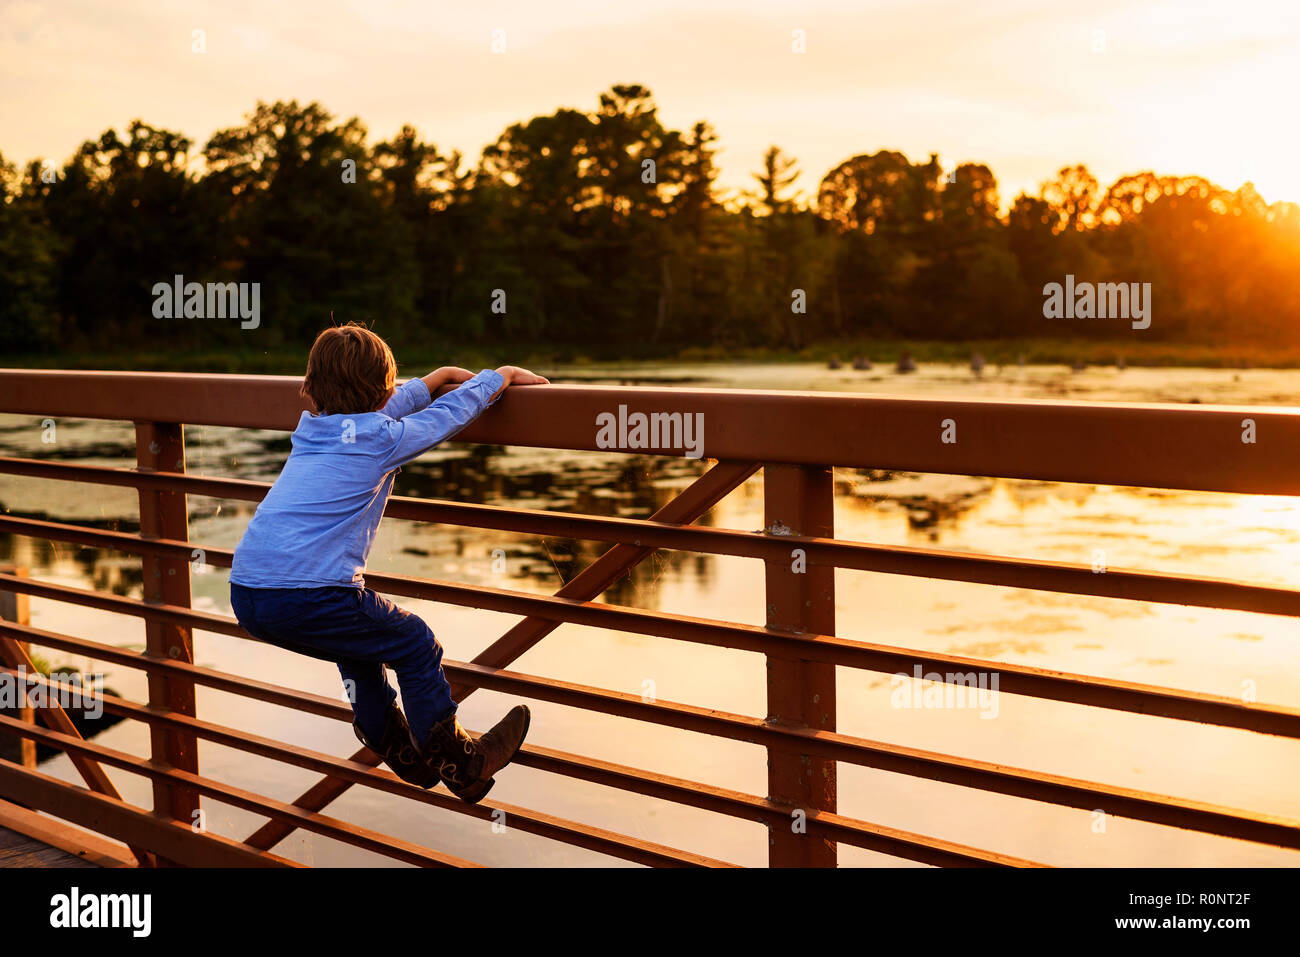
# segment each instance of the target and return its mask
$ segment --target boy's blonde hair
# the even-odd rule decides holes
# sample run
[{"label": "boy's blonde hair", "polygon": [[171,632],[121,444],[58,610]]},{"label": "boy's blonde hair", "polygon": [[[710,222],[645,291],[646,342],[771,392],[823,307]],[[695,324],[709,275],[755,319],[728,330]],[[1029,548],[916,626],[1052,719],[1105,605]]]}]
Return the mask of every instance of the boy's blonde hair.
[{"label": "boy's blonde hair", "polygon": [[327,328],[318,335],[309,354],[306,372],[300,392],[302,396],[311,400],[320,414],[355,414],[375,411],[382,407],[394,385],[396,373],[396,364],[391,350],[383,339],[366,327],[350,322],[345,325]]}]

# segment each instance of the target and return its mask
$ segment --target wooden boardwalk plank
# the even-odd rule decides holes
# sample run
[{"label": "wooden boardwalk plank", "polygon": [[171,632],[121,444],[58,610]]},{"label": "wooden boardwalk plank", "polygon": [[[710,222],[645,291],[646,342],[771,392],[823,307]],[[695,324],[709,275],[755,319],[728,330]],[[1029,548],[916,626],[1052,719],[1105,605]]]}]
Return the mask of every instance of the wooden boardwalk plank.
[{"label": "wooden boardwalk plank", "polygon": [[134,867],[137,863],[124,845],[0,798],[0,867]]},{"label": "wooden boardwalk plank", "polygon": [[24,867],[45,868],[56,867],[93,868],[98,866],[92,862],[4,828],[0,828],[0,868],[20,868]]}]

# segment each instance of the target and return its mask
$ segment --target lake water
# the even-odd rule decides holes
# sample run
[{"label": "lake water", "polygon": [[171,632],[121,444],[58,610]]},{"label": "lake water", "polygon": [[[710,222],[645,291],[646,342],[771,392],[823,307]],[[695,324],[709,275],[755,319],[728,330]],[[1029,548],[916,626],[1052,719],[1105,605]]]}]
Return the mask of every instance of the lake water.
[{"label": "lake water", "polygon": [[[1300,500],[979,478],[838,471],[835,523],[840,539],[1089,563],[1100,548],[1108,565],[1300,587]],[[1300,700],[1300,621],[1275,616],[1170,606],[842,570],[836,577],[838,633],[843,637],[1238,697],[1251,686],[1260,702],[1293,706]],[[1300,741],[1002,694],[991,710],[896,708],[889,675],[838,668],[838,730],[865,738],[1299,818]],[[840,764],[839,811],[865,820],[1060,865],[1296,865],[1296,853]],[[979,380],[959,366],[923,364],[917,372],[829,370],[809,364],[702,364],[538,369],[556,381],[1002,397],[1296,405],[1300,371],[989,368]],[[621,516],[647,517],[705,469],[699,462],[615,454],[446,446],[399,472],[396,494]],[[511,666],[513,670],[707,707],[761,717],[766,713],[762,656],[565,624]],[[608,546],[472,529],[386,520],[371,557],[369,569],[551,594]],[[752,867],[767,863],[764,826],[520,767],[503,770],[488,800],[516,804]],[[766,793],[765,751],[750,745],[531,700],[531,743],[758,794]],[[485,864],[590,865],[621,863],[597,854],[355,786],[326,813]],[[748,559],[660,551],[602,599],[675,613],[763,624],[763,565]],[[137,530],[135,491],[0,476],[0,506],[13,515]],[[0,562],[25,564],[41,580],[140,597],[139,559],[130,555],[0,535]],[[55,444],[42,444],[39,418],[0,415],[0,453],[110,466],[133,465],[131,424],[60,419]],[[349,725],[199,688],[199,717],[340,756],[358,747]],[[335,666],[239,639],[199,632],[195,637],[197,663],[343,699]],[[272,481],[289,450],[285,433],[187,427],[187,464],[193,473]],[[200,741],[201,773],[290,802],[318,778],[315,774]],[[517,621],[516,617],[402,598],[398,602],[426,617],[454,660],[469,660]],[[142,621],[33,598],[32,625],[142,650]],[[191,497],[191,539],[232,549],[252,513],[251,503]],[[386,864],[387,859],[299,831],[276,851],[315,865]],[[763,527],[762,474],[726,498],[703,521],[716,527],[753,530]],[[148,698],[143,673],[36,648],[53,662],[105,674],[110,687],[134,701]],[[265,819],[204,798],[209,829],[243,839]],[[481,731],[511,706],[511,697],[479,690],[461,708],[463,724]],[[193,576],[194,606],[230,615],[225,569]],[[147,756],[148,732],[136,722],[122,722],[96,739],[109,747]],[[138,775],[107,769],[127,800],[149,807],[150,784]],[[841,865],[913,865],[842,845]],[[42,770],[81,782],[68,760],[60,755]],[[493,570],[492,553],[506,552],[506,570]]]}]

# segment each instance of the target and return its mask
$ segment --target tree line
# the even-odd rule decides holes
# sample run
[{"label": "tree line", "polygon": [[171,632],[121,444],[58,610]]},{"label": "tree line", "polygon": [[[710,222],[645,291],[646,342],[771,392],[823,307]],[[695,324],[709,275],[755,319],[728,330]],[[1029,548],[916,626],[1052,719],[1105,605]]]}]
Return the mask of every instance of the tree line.
[{"label": "tree line", "polygon": [[[84,143],[61,168],[36,158],[21,169],[0,155],[0,330],[6,352],[155,348],[263,348],[306,342],[329,321],[364,321],[396,343],[502,342],[669,352],[692,345],[797,349],[819,340],[857,338],[949,339],[1042,336],[1111,338],[1124,334],[1195,343],[1294,344],[1300,327],[1300,206],[1264,202],[1250,184],[1231,192],[1199,177],[1134,173],[1104,189],[1084,166],[1065,167],[1035,195],[1019,194],[1003,214],[996,178],[988,166],[970,161],[945,170],[934,154],[921,163],[889,149],[850,157],[825,174],[813,196],[795,195],[796,161],[774,145],[764,154],[751,190],[725,197],[717,186],[716,132],[704,121],[683,132],[663,125],[649,89],[623,84],[603,93],[591,112],[565,108],[509,126],[474,162],[426,141],[409,125],[373,146],[360,120],[337,121],[319,103],[261,102],[241,126],[216,132],[201,148],[182,134],[137,121]],[[1053,319],[1043,316],[1044,287],[1069,275],[1092,283],[1151,282],[1151,328],[1132,334],[1124,319]],[[231,320],[156,317],[154,287],[178,275],[186,281],[260,283],[261,322],[253,330]]]}]

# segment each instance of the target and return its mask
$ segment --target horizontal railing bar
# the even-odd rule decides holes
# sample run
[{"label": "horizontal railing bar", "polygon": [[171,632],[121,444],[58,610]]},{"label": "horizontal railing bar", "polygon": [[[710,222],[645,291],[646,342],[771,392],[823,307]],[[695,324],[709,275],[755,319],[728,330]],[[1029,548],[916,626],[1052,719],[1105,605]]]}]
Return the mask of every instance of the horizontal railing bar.
[{"label": "horizontal railing bar", "polygon": [[[1113,815],[1220,835],[1300,849],[1300,824],[1280,817],[1145,792],[827,732],[776,727],[752,717],[674,703],[644,701],[640,696],[444,660],[443,667],[454,681],[585,709],[757,744],[761,746],[844,761],[868,767],[1072,807],[1104,810]],[[194,615],[220,620],[217,615],[139,604],[136,614]],[[20,586],[16,589],[36,593],[30,580],[0,575],[0,583]],[[41,589],[75,590],[59,586],[41,585]],[[100,602],[108,597],[86,592]],[[130,601],[113,597],[130,608]]]},{"label": "horizontal railing bar", "polygon": [[[514,762],[553,773],[560,773],[609,786],[743,818],[788,822],[795,807],[773,803],[763,798],[555,750],[526,745]],[[81,638],[0,622],[0,633],[12,629],[15,638],[136,668],[180,674],[197,684],[349,723],[354,719],[350,707],[323,696],[261,682],[199,666],[126,651]],[[807,813],[810,832],[825,830],[828,838],[936,866],[1044,866],[1035,862],[964,846],[837,815]]]},{"label": "horizontal railing bar", "polygon": [[163,471],[144,471],[133,468],[87,465],[18,457],[0,456],[0,473],[62,481],[118,487],[126,487],[154,491],[182,491],[187,494],[259,502],[270,487],[270,483],[239,479],[207,477],[198,474]]},{"label": "horizontal railing bar", "polygon": [[191,825],[160,816],[135,806],[4,760],[0,759],[0,794],[25,805],[49,810],[54,816],[126,843],[144,846],[164,858],[192,866],[221,867],[303,867],[299,863],[216,834],[193,832]]},{"label": "horizontal railing bar", "polygon": [[[1300,709],[1254,703],[1218,696],[992,661],[864,643],[836,636],[786,633],[767,628],[491,588],[376,574],[368,582],[382,591],[463,606],[557,620],[796,659],[816,661],[888,674],[912,675],[916,667],[948,684],[967,686],[983,673],[989,686],[995,673],[998,677],[997,691],[1157,717],[1205,723],[1291,737],[1300,737]],[[249,638],[233,618],[185,608],[159,605],[0,573],[0,587],[106,610]],[[227,560],[230,553],[212,549],[209,558]]]},{"label": "horizontal railing bar", "polygon": [[[746,819],[787,823],[795,808],[754,796],[556,750],[525,745],[514,763]],[[0,633],[11,629],[15,638],[136,668],[180,674],[197,684],[346,722],[353,721],[351,708],[326,697],[269,684],[199,666],[126,651],[92,641],[33,628],[0,623]],[[809,833],[823,833],[826,838],[934,866],[998,866],[1039,867],[1038,863],[841,816],[806,810]]]},{"label": "horizontal railing bar", "polygon": [[[497,821],[493,811],[505,811],[510,827],[614,857],[654,867],[735,867],[728,862],[517,806],[493,802],[470,805],[454,797],[408,784],[388,772],[299,746],[172,711],[154,708],[103,692],[97,698],[107,712],[153,725],[161,725],[186,731],[217,744],[276,761],[341,778],[482,820]],[[35,680],[49,688],[75,690],[72,686],[41,676]],[[13,669],[0,668],[0,673],[17,674]],[[351,720],[351,710],[340,706],[347,714],[345,720]]]},{"label": "horizontal railing bar", "polygon": [[352,721],[351,707],[328,697],[201,666],[133,651],[82,638],[0,620],[0,633],[19,640],[153,673],[177,676],[213,689],[327,718]]},{"label": "horizontal railing bar", "polygon": [[322,814],[305,812],[290,805],[216,780],[164,765],[81,739],[37,727],[0,714],[0,727],[67,753],[79,753],[148,778],[188,786],[216,800],[268,817],[293,821],[297,826],[363,849],[418,866],[451,867],[476,867],[480,865]]},{"label": "horizontal railing bar", "polygon": [[[588,540],[788,562],[794,549],[801,549],[809,565],[829,565],[839,568],[1073,594],[1300,617],[1300,589],[1255,584],[1228,579],[1119,568],[1097,572],[1091,565],[900,546],[879,545],[802,536],[775,536],[737,530],[675,525],[630,518],[584,515],[392,496],[384,510],[387,517],[573,539]],[[247,480],[205,478],[181,473],[148,472],[0,457],[0,472],[259,501],[271,485]],[[22,534],[40,534],[40,521],[3,517],[0,528]]]},{"label": "horizontal railing bar", "polygon": [[1070,807],[1104,811],[1113,815],[1300,850],[1300,822],[1282,817],[1041,772],[824,731],[777,726],[749,716],[665,701],[645,702],[642,696],[444,660],[444,668],[459,681],[486,689],[511,693],[584,709],[850,763],[866,767]]},{"label": "horizontal railing bar", "polygon": [[[699,416],[700,455],[710,458],[1162,488],[1289,495],[1300,494],[1300,472],[1294,466],[1293,450],[1300,447],[1300,410],[1269,407],[1116,403],[1018,399],[982,399],[854,394],[553,384],[544,389],[514,390],[456,437],[461,442],[589,451],[631,451],[652,455],[685,456],[684,443],[639,449],[609,447],[601,416]],[[0,369],[0,412],[292,431],[304,409],[300,377]],[[1242,442],[1245,419],[1254,425],[1255,442]],[[955,430],[958,441],[943,441]]]},{"label": "horizontal railing bar", "polygon": [[761,823],[789,826],[796,811],[805,813],[808,834],[900,858],[939,867],[1046,867],[1038,862],[881,825],[830,812],[801,808],[746,793],[534,745],[526,746],[517,761],[531,767],[637,793]]}]

